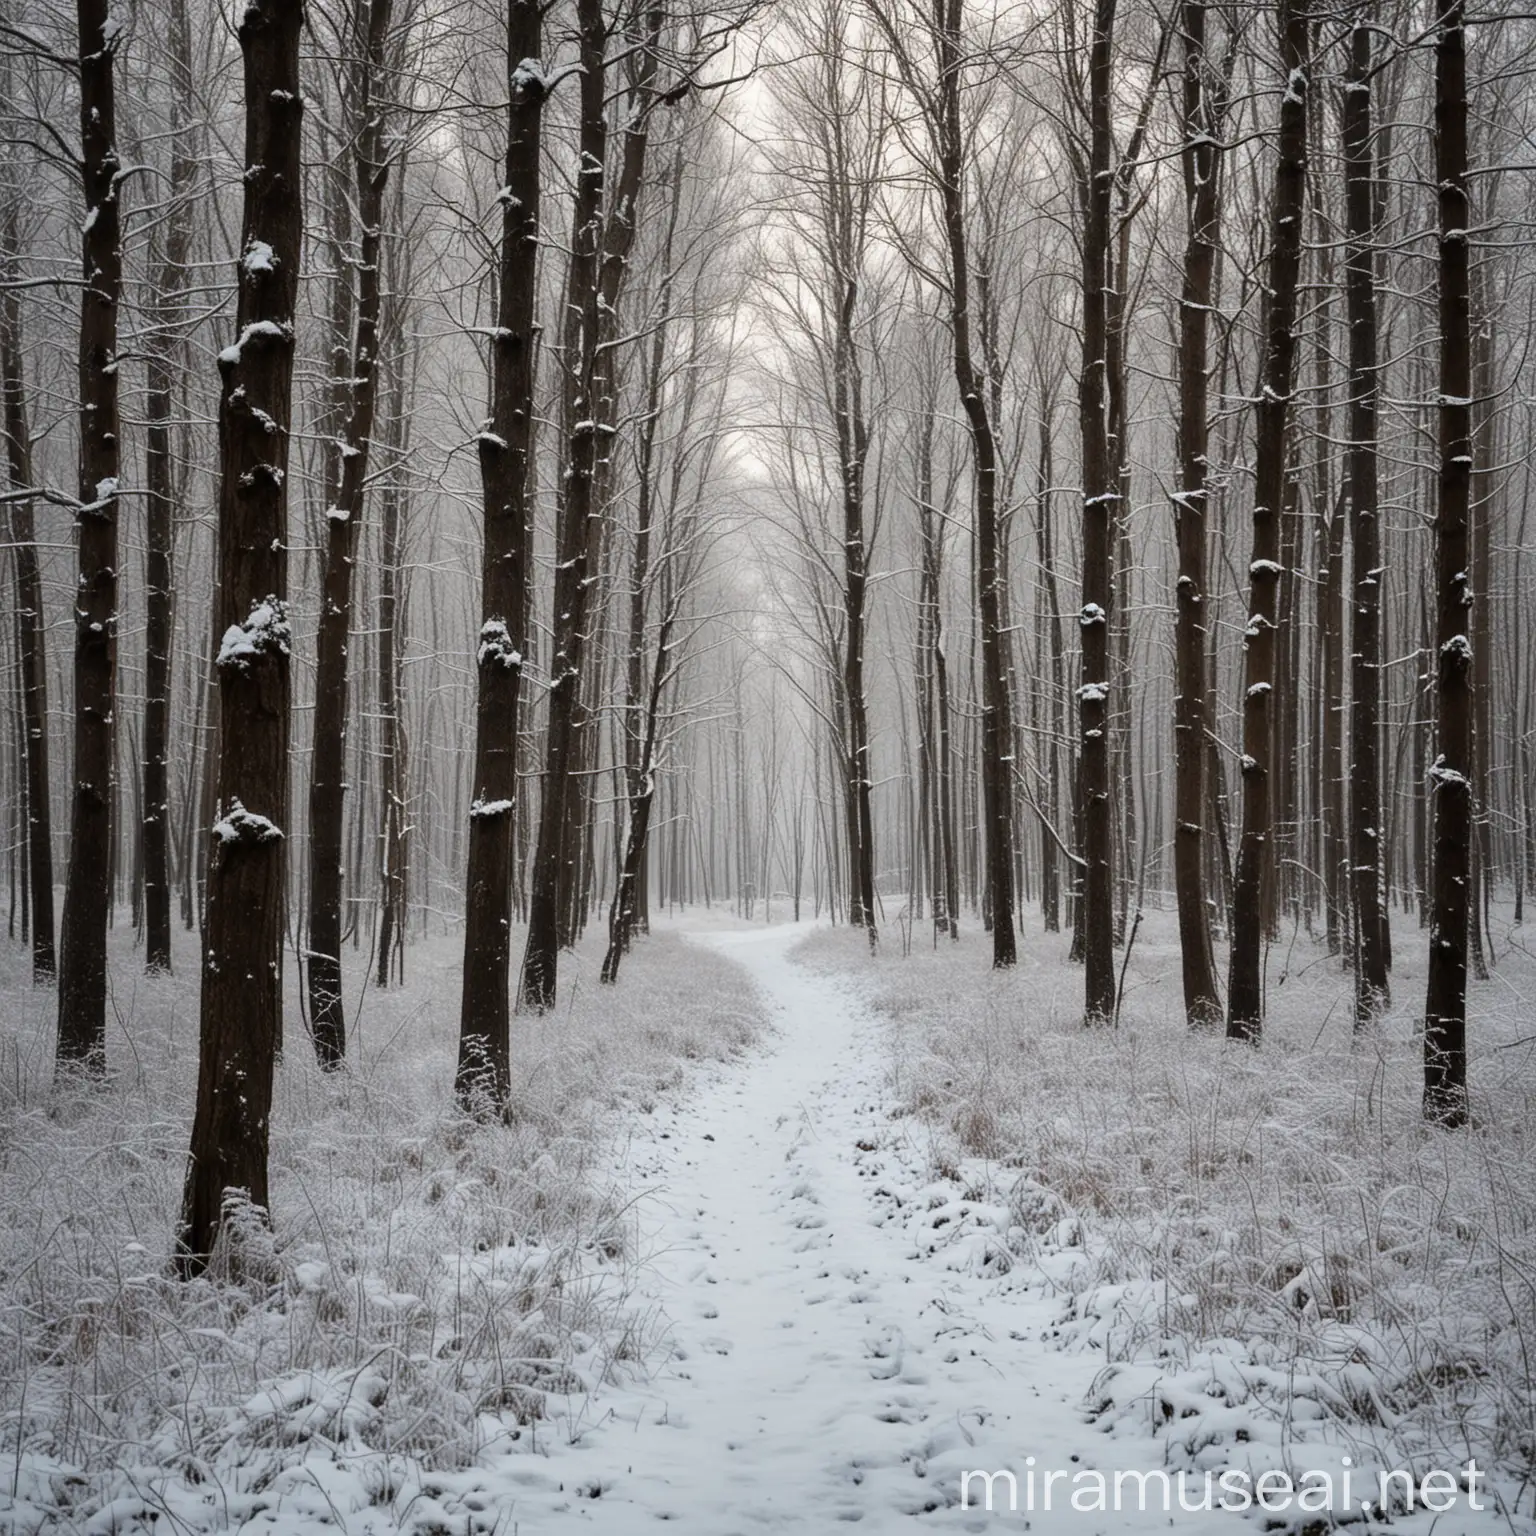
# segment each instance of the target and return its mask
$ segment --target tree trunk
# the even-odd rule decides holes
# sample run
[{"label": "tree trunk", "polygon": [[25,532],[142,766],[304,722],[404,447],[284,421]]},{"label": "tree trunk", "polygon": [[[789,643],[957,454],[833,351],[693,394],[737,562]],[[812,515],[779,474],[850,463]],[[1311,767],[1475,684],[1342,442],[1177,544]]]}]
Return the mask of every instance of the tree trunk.
[{"label": "tree trunk", "polygon": [[1470,494],[1473,465],[1471,390],[1472,385],[1466,66],[1464,0],[1439,0],[1436,17],[1435,150],[1439,206],[1439,495],[1434,529],[1437,629],[1435,758],[1428,774],[1433,788],[1433,890],[1424,1040],[1424,1112],[1427,1119],[1447,1127],[1461,1127],[1467,1118],[1466,1008],[1473,726],[1472,651],[1467,626],[1473,595],[1470,584]]},{"label": "tree trunk", "polygon": [[1245,628],[1242,771],[1243,818],[1234,880],[1227,1035],[1256,1045],[1261,1035],[1264,1002],[1262,972],[1264,891],[1272,860],[1276,646],[1282,526],[1286,505],[1287,430],[1295,375],[1297,291],[1305,210],[1306,112],[1311,26],[1308,0],[1279,0],[1278,13],[1284,76],[1270,220],[1264,355],[1256,414],[1255,480],[1249,614]]},{"label": "tree trunk", "polygon": [[1205,891],[1203,834],[1206,800],[1206,647],[1207,643],[1206,520],[1208,506],[1209,392],[1208,336],[1219,225],[1219,134],[1224,104],[1210,88],[1211,69],[1206,50],[1206,8],[1203,0],[1186,0],[1183,9],[1184,59],[1182,168],[1188,216],[1180,322],[1179,359],[1180,413],[1178,439],[1180,486],[1173,503],[1179,574],[1176,586],[1175,687],[1175,879],[1186,1017],[1191,1026],[1215,1026],[1221,1018]]},{"label": "tree trunk", "polygon": [[541,10],[537,0],[517,0],[509,9],[508,62],[510,92],[498,304],[491,349],[491,417],[479,439],[484,526],[474,785],[469,821],[461,1027],[455,1090],[463,1107],[482,1113],[504,1114],[510,1095],[509,984],[514,809],[517,798],[518,712],[521,674],[528,641],[528,565],[531,534],[529,483],[534,411],[536,282],[540,205],[540,139],[546,77],[523,61],[539,60],[542,44]]},{"label": "tree trunk", "polygon": [[1380,744],[1381,604],[1385,566],[1381,557],[1378,494],[1377,418],[1379,393],[1375,229],[1376,195],[1372,112],[1373,31],[1366,13],[1351,28],[1342,113],[1348,243],[1345,276],[1349,363],[1347,479],[1352,550],[1350,772],[1350,862],[1356,934],[1355,1025],[1363,1029],[1390,1000],[1383,929],[1388,921],[1384,896]]},{"label": "tree trunk", "polygon": [[1013,789],[1013,733],[1002,616],[1004,571],[999,526],[997,447],[983,380],[974,365],[971,340],[970,275],[964,199],[966,142],[960,116],[962,52],[960,0],[943,0],[935,33],[939,67],[938,96],[934,126],[943,221],[950,262],[950,310],[954,372],[971,437],[974,470],[975,542],[975,585],[980,633],[982,681],[981,718],[981,786],[985,826],[986,902],[992,930],[994,969],[1016,964]]},{"label": "tree trunk", "polygon": [[610,939],[600,973],[602,983],[615,983],[623,955],[628,951],[636,917],[636,891],[643,866],[656,783],[656,754],[663,693],[672,675],[671,639],[677,614],[674,596],[661,622],[645,708],[642,745],[638,763],[639,777],[632,798],[625,852],[610,913]]},{"label": "tree trunk", "polygon": [[[356,181],[342,196],[354,196],[360,226],[354,336],[348,357],[345,332],[334,337],[345,406],[334,447],[341,462],[331,478],[335,498],[326,509],[326,555],[316,653],[314,732],[309,800],[309,913],[307,974],[311,1029],[319,1064],[331,1070],[344,1060],[346,1039],[340,958],[345,757],[350,694],[348,648],[353,605],[353,573],[360,521],[363,513],[377,398],[383,208],[390,154],[387,107],[379,100],[390,38],[391,0],[358,0],[350,28],[364,48],[355,67],[348,127]],[[338,284],[350,285],[349,254],[337,240]],[[350,316],[351,302],[341,302],[337,313]]]},{"label": "tree trunk", "polygon": [[289,807],[290,633],[286,610],[288,521],[285,483],[289,457],[295,309],[303,230],[299,48],[303,9],[297,0],[250,0],[239,24],[246,108],[244,203],[235,341],[221,352],[219,543],[215,630],[218,635],[219,734],[217,803],[209,856],[203,950],[198,1094],[178,1243],[182,1275],[201,1273],[230,1211],[246,1204],[265,1219],[268,1203],[267,1151],[274,1062],[281,1042],[286,828]]},{"label": "tree trunk", "polygon": [[603,193],[607,166],[606,63],[607,31],[600,0],[578,0],[581,73],[580,138],[581,169],[573,199],[572,242],[567,287],[566,375],[569,433],[559,525],[543,795],[530,896],[528,935],[522,975],[523,1002],[541,1012],[553,1006],[556,995],[561,906],[573,872],[566,863],[567,820],[579,798],[573,772],[578,762],[581,693],[592,585],[603,507],[600,492],[616,431],[616,340],[618,305],[633,238],[648,139],[648,114],[656,70],[660,12],[648,15],[648,36],[635,59],[621,168],[605,220]]},{"label": "tree trunk", "polygon": [[[40,571],[32,500],[23,498],[10,503],[9,534],[14,554],[18,690],[20,696],[25,773],[23,800],[27,825],[27,888],[24,911],[30,918],[33,984],[52,982],[56,971],[45,632]],[[33,486],[33,472],[27,403],[21,306],[17,289],[8,285],[18,277],[19,243],[14,203],[8,202],[0,232],[0,293],[0,377],[9,487],[15,492]]]},{"label": "tree trunk", "polygon": [[854,277],[847,277],[839,305],[834,354],[834,409],[843,505],[844,601],[843,689],[846,708],[846,764],[850,857],[849,923],[866,928],[872,950],[879,942],[875,905],[869,732],[864,682],[867,562],[864,504],[865,467],[869,451],[868,425],[864,415],[862,378],[855,345],[854,314],[859,290]]},{"label": "tree trunk", "polygon": [[1116,0],[1097,0],[1088,65],[1090,144],[1086,180],[1080,191],[1082,206],[1082,343],[1079,400],[1083,491],[1081,644],[1079,802],[1084,867],[1080,924],[1085,965],[1085,1020],[1091,1025],[1111,1022],[1115,1013],[1113,851],[1113,802],[1110,769],[1110,624],[1113,586],[1112,537],[1120,488],[1110,449],[1107,399],[1109,355],[1108,315],[1111,185],[1111,66]]},{"label": "tree trunk", "polygon": [[145,471],[147,495],[145,569],[145,688],[142,762],[143,796],[142,831],[145,961],[147,973],[168,973],[171,968],[171,906],[169,770],[169,730],[172,644],[174,636],[173,513],[179,490],[171,444],[173,395],[186,357],[181,333],[194,225],[193,185],[197,170],[193,138],[195,117],[189,20],[184,0],[173,0],[169,16],[168,59],[173,97],[168,221],[153,289],[157,323],[147,340]]},{"label": "tree trunk", "polygon": [[381,488],[381,538],[377,678],[381,742],[380,878],[381,882],[380,919],[376,960],[376,984],[383,989],[390,984],[392,972],[403,982],[409,834],[406,822],[408,799],[408,755],[401,701],[404,604],[402,593],[402,556],[410,495],[403,481],[409,437],[407,374],[414,369],[414,351],[402,356],[404,296],[397,287],[382,353],[393,355],[390,397],[386,406],[385,443],[394,461],[391,474]]},{"label": "tree trunk", "polygon": [[82,239],[84,271],[79,340],[80,439],[79,451],[78,588],[75,603],[74,690],[74,757],[69,865],[61,931],[57,1064],[99,1075],[105,1071],[106,941],[111,902],[112,794],[117,610],[118,491],[121,455],[117,368],[117,335],[122,269],[114,91],[115,43],[108,0],[78,0],[81,169],[86,208]]}]

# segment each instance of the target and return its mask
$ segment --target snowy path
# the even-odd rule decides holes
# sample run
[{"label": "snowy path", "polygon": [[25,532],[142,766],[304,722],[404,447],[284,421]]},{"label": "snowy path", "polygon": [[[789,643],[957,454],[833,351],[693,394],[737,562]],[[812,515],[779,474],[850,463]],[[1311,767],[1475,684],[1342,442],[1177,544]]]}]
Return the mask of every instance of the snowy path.
[{"label": "snowy path", "polygon": [[[1078,1408],[1099,1361],[1057,1352],[1039,1340],[1059,1305],[1037,1289],[1001,1295],[988,1279],[944,1268],[943,1255],[921,1255],[887,1203],[874,1198],[884,1168],[908,1182],[922,1175],[921,1127],[885,1113],[881,1029],[835,981],[806,972],[785,957],[799,933],[784,929],[705,937],[747,967],[767,995],[780,1034],[719,1074],[682,1107],[657,1113],[651,1139],[631,1142],[618,1174],[650,1193],[644,1208],[650,1243],[640,1297],[664,1317],[674,1353],[645,1386],[600,1390],[576,1443],[551,1446],[548,1458],[516,1458],[521,1492],[509,1514],[522,1533],[571,1527],[629,1534],[657,1523],[706,1536],[766,1531],[905,1530],[917,1522],[946,1529],[1106,1533],[1169,1528],[1166,1513],[1087,1514],[1067,1509],[1069,1485],[1057,1484],[1054,1512],[1022,1513],[1027,1455],[1042,1469],[1120,1466],[1142,1446],[1096,1434]],[[955,1507],[961,1470],[1013,1468],[1021,1480],[1018,1516]],[[1208,1530],[1252,1529],[1232,1514],[1183,1515]]]}]

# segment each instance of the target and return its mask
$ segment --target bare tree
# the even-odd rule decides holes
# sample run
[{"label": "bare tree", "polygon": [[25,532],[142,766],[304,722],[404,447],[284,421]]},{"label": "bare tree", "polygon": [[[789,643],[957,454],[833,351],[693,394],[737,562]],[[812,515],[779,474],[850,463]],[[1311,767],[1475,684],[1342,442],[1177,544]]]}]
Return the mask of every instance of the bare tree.
[{"label": "bare tree", "polygon": [[[9,505],[8,527],[14,562],[17,680],[21,703],[25,780],[26,849],[34,984],[52,981],[55,975],[53,866],[48,739],[48,708],[42,584],[31,497],[19,495]],[[14,183],[4,186],[5,206],[0,211],[0,384],[9,486],[14,494],[34,486],[20,292],[20,240]]]},{"label": "bare tree", "polygon": [[1179,317],[1179,487],[1173,501],[1179,572],[1176,585],[1175,794],[1175,880],[1186,1016],[1193,1026],[1217,1025],[1221,1019],[1205,887],[1206,737],[1212,726],[1206,717],[1206,649],[1209,642],[1206,532],[1209,503],[1209,319],[1215,296],[1215,269],[1220,229],[1221,138],[1227,95],[1226,70],[1211,57],[1207,42],[1208,10],[1203,0],[1185,0],[1181,14],[1184,54],[1181,162],[1188,222]]},{"label": "bare tree", "polygon": [[572,206],[571,253],[567,276],[564,356],[567,435],[562,504],[558,514],[551,670],[542,801],[531,881],[528,934],[522,974],[522,999],[533,1009],[546,1010],[555,1003],[562,899],[568,894],[571,869],[566,853],[582,707],[582,692],[602,502],[601,490],[615,438],[618,307],[638,218],[638,203],[644,179],[662,12],[646,13],[628,51],[627,110],[619,171],[606,202],[604,192],[608,169],[607,66],[608,27],[600,0],[578,0],[581,68],[579,166]]},{"label": "bare tree", "polygon": [[1280,531],[1286,500],[1287,436],[1295,379],[1297,296],[1305,210],[1307,98],[1312,22],[1307,0],[1279,0],[1277,11],[1283,81],[1269,222],[1269,248],[1256,422],[1256,451],[1248,614],[1245,626],[1242,765],[1243,817],[1233,894],[1227,1036],[1257,1043],[1262,1029],[1264,994],[1262,972],[1264,892],[1271,861],[1274,824],[1272,708],[1277,669],[1276,640],[1279,581],[1282,573]]},{"label": "bare tree", "polygon": [[153,327],[147,339],[145,457],[146,498],[145,599],[145,690],[142,755],[145,964],[150,974],[171,970],[170,792],[169,787],[171,664],[174,619],[173,518],[179,487],[172,442],[174,395],[187,358],[184,334],[188,265],[195,226],[196,124],[190,29],[186,0],[170,0],[167,57],[171,93],[171,151],[166,215],[152,237],[158,253],[152,291]]},{"label": "bare tree", "polygon": [[79,341],[80,432],[79,436],[78,585],[74,607],[74,752],[68,877],[61,930],[57,1064],[100,1075],[105,1070],[106,944],[111,902],[112,797],[118,584],[118,520],[121,450],[118,396],[118,324],[122,282],[119,158],[116,139],[114,68],[120,25],[106,0],[80,0],[77,7],[81,154],[79,165],[86,206],[82,237],[83,271]]},{"label": "bare tree", "polygon": [[1116,0],[1096,0],[1088,54],[1089,143],[1086,164],[1079,167],[1082,340],[1079,392],[1083,503],[1082,530],[1081,679],[1079,690],[1079,815],[1082,829],[1083,893],[1078,920],[1085,964],[1085,1018],[1090,1024],[1111,1022],[1115,1014],[1113,852],[1113,809],[1109,734],[1110,622],[1113,599],[1112,536],[1122,490],[1111,455],[1108,412],[1111,165],[1113,142],[1112,66]]},{"label": "bare tree", "polygon": [[1468,631],[1471,604],[1472,358],[1465,12],[1463,0],[1439,0],[1435,16],[1435,168],[1439,207],[1439,494],[1434,528],[1437,658],[1435,672],[1435,756],[1431,767],[1434,862],[1424,1038],[1424,1112],[1427,1119],[1453,1129],[1467,1120],[1466,1007],[1472,824],[1471,778],[1473,746],[1472,649]]},{"label": "bare tree", "polygon": [[1362,1028],[1388,1001],[1386,911],[1382,888],[1382,823],[1380,747],[1381,601],[1385,571],[1381,556],[1378,484],[1378,357],[1376,211],[1378,202],[1372,108],[1375,66],[1371,6],[1365,7],[1350,26],[1342,112],[1347,234],[1345,286],[1349,344],[1346,480],[1353,567],[1351,653],[1350,861],[1354,907],[1356,1025]]},{"label": "bare tree", "polygon": [[[355,61],[343,86],[347,125],[345,153],[351,153],[354,175],[345,196],[355,199],[360,235],[356,266],[355,325],[349,356],[340,337],[346,368],[338,370],[345,415],[335,447],[336,459],[331,478],[332,500],[326,508],[327,543],[316,659],[316,707],[310,791],[310,881],[308,983],[311,1028],[319,1062],[332,1069],[344,1059],[346,1036],[340,965],[344,780],[349,694],[348,642],[352,619],[355,552],[365,501],[377,401],[384,197],[394,146],[385,76],[392,15],[392,0],[356,0],[340,25],[342,52]],[[351,285],[346,253],[338,264],[337,282]],[[350,315],[355,304],[347,302],[341,308]]]},{"label": "bare tree", "polygon": [[477,698],[473,803],[470,809],[463,988],[456,1088],[462,1104],[481,1112],[503,1112],[510,1092],[509,999],[513,812],[517,796],[517,722],[521,676],[527,644],[527,567],[530,533],[529,478],[533,423],[537,254],[540,211],[540,151],[542,116],[548,81],[541,64],[542,20],[538,0],[525,0],[509,9],[507,142],[496,323],[491,342],[491,417],[478,439],[485,529],[481,568],[481,624],[477,660]]},{"label": "bare tree", "polygon": [[994,968],[1007,968],[1016,962],[1013,760],[1015,743],[1003,616],[1006,557],[1001,534],[998,449],[989,388],[973,351],[973,288],[965,190],[969,147],[961,101],[965,73],[975,56],[963,29],[963,0],[938,0],[929,8],[912,7],[914,26],[904,30],[883,6],[870,5],[870,14],[882,32],[903,86],[919,110],[924,143],[910,143],[939,209],[943,240],[942,284],[946,292],[954,377],[971,437],[976,540],[975,577],[982,674],[981,723],[981,769],[988,909],[992,927]]},{"label": "bare tree", "polygon": [[269,1119],[274,1065],[282,1030],[281,974],[285,900],[285,830],[289,806],[290,629],[287,614],[287,490],[296,302],[302,235],[300,35],[304,16],[299,0],[250,0],[239,22],[245,93],[244,197],[235,340],[221,352],[218,586],[215,611],[219,705],[216,820],[211,830],[203,945],[198,1092],[178,1241],[180,1272],[189,1278],[206,1268],[227,1215],[238,1204],[267,1216]]}]

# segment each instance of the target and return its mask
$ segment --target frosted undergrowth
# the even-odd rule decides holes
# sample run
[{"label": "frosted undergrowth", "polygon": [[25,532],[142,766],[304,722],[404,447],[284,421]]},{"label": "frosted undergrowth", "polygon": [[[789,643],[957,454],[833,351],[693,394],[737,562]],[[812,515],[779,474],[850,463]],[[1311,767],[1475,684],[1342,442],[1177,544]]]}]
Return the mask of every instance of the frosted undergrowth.
[{"label": "frosted undergrowth", "polygon": [[978,933],[931,951],[926,936],[904,957],[895,925],[876,959],[858,935],[822,931],[799,951],[809,965],[860,974],[892,1026],[895,1098],[933,1137],[929,1183],[883,1192],[918,1244],[995,1273],[1042,1271],[1060,1293],[1059,1343],[1104,1356],[1091,1411],[1104,1432],[1160,1436],[1169,1465],[1206,1469],[1270,1444],[1278,1465],[1298,1445],[1352,1455],[1356,1466],[1440,1468],[1499,1465],[1504,1499],[1531,1512],[1536,1442],[1536,964],[1520,928],[1496,921],[1497,972],[1471,998],[1475,1129],[1459,1135],[1425,1129],[1419,1114],[1423,937],[1400,915],[1393,1007],[1368,1039],[1351,1042],[1349,977],[1305,935],[1272,950],[1266,1042],[1259,1053],[1184,1027],[1174,918],[1149,913],[1130,964],[1119,1031],[1081,1027],[1081,971],[1066,963],[1066,935],[1028,938],[1014,973],[990,972],[990,941]]},{"label": "frosted undergrowth", "polygon": [[115,937],[110,1083],[62,1092],[51,1085],[54,993],[33,991],[19,946],[0,954],[0,1527],[21,1532],[223,1531],[251,1523],[281,1530],[476,1530],[478,1469],[489,1455],[525,1450],[581,1421],[590,1388],[643,1356],[645,1325],[626,1308],[635,1239],[624,1196],[597,1178],[602,1139],[684,1082],[688,1061],[730,1056],[753,1037],[761,1010],[748,982],[729,962],[663,934],[637,944],[617,989],[597,986],[598,937],[562,965],[563,1005],[544,1019],[514,1018],[515,1112],[510,1126],[469,1125],[450,1109],[458,1007],[456,939],[412,948],[404,990],[349,992],[352,1063],[341,1075],[321,1074],[301,1029],[290,976],[290,1026],[278,1077],[272,1151],[274,1233],[252,1226],[240,1282],[215,1277],[184,1285],[168,1277],[197,1063],[194,945],[178,953],[181,976],[144,981],[123,933]]}]

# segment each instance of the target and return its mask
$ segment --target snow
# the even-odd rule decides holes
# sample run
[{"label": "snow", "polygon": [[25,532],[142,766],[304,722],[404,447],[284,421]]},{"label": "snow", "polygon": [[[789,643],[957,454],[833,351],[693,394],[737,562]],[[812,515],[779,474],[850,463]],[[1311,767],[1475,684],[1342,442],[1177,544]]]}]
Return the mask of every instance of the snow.
[{"label": "snow", "polygon": [[221,667],[233,665],[246,670],[251,660],[274,650],[286,655],[290,652],[291,630],[288,622],[286,605],[273,594],[253,602],[245,623],[229,626],[223,637],[216,663]]},{"label": "snow", "polygon": [[236,365],[240,362],[245,346],[255,338],[271,338],[280,341],[289,340],[291,333],[288,328],[271,321],[258,321],[244,327],[238,339],[219,353],[219,362],[229,365]]},{"label": "snow", "polygon": [[1086,628],[1096,624],[1106,623],[1106,612],[1100,604],[1090,602],[1084,605],[1080,614],[1080,626]]},{"label": "snow", "polygon": [[[1463,1180],[1517,1142],[1459,1151],[1426,1139],[1383,1039],[1353,1054],[1349,1013],[1315,1006],[1350,985],[1334,966],[1302,971],[1278,996],[1267,1029],[1302,1022],[1262,1057],[1190,1036],[1177,1006],[1172,917],[1153,913],[1132,967],[1126,1028],[1109,1033],[1058,1020],[1050,1000],[1067,939],[1028,937],[1016,972],[990,973],[979,938],[904,957],[893,934],[875,961],[847,930],[810,939],[860,957],[829,975],[792,951],[807,929],[750,929],[717,913],[711,930],[638,942],[619,988],[591,987],[592,942],[562,959],[571,1000],[547,1019],[514,1019],[515,1119],[473,1131],[442,1109],[455,1047],[459,936],[413,948],[411,987],[370,996],[345,1078],[319,1074],[292,1011],[273,1121],[276,1280],[265,1295],[169,1281],[162,1250],[179,1188],[196,1023],[156,981],[129,1021],[144,1066],[58,1117],[37,1085],[53,1011],[13,967],[0,1024],[28,1098],[8,1107],[30,1155],[0,1223],[0,1292],[31,1370],[0,1487],[0,1526],[18,1531],[375,1536],[674,1529],[688,1536],[941,1530],[1107,1536],[1302,1529],[1221,1510],[1188,1519],[1176,1503],[1221,1476],[1221,1488],[1358,1471],[1357,1491],[1373,1490],[1382,1445],[1414,1416],[1397,1396],[1380,1326],[1338,1310],[1338,1270],[1312,1215],[1342,1244],[1356,1202],[1373,1285],[1400,1310],[1410,1376],[1454,1361],[1421,1345],[1450,1311],[1440,1293],[1415,1297],[1420,1259],[1459,1219],[1484,1220]],[[1449,1519],[1422,1512],[1392,1523],[1394,1536],[1532,1536],[1529,1520],[1455,1507]],[[1360,1082],[1378,1096],[1366,1138],[1383,1164],[1375,1183],[1333,1163]],[[1215,1297],[1243,1313],[1241,1336],[1201,1338],[1195,1317]],[[1338,1115],[1293,1127],[1294,1095],[1338,1088]],[[776,1027],[756,1046],[745,975]],[[600,1198],[561,1193],[560,1157]],[[1333,1211],[1277,1210],[1300,1188]],[[1232,1230],[1251,1203],[1263,1249]],[[1090,1515],[1097,1494],[1119,1488],[1131,1502]],[[94,1181],[77,1220],[60,1223],[84,1178]],[[1334,1055],[1317,1055],[1318,1020],[1332,1020]],[[1464,1467],[1455,1444],[1418,1466]],[[68,1357],[100,1328],[101,1359]],[[44,1332],[30,1295],[69,1328]],[[1287,1339],[1320,1345],[1315,1359],[1286,1355]],[[28,1205],[56,1162],[61,1183]],[[111,940],[131,964],[127,924]],[[123,1025],[110,1049],[132,1061]],[[1511,1004],[1509,1037],[1528,1030]]]},{"label": "snow", "polygon": [[275,271],[276,259],[272,246],[267,242],[253,238],[242,259],[242,266],[248,274]]},{"label": "snow", "polygon": [[1082,702],[1101,703],[1107,699],[1110,684],[1106,682],[1086,682],[1077,688],[1077,696]]},{"label": "snow", "polygon": [[212,832],[222,843],[252,842],[263,843],[281,840],[283,832],[267,817],[248,811],[239,799],[231,799],[230,808],[213,825]]},{"label": "snow", "polygon": [[472,802],[469,813],[471,818],[494,818],[510,812],[514,807],[514,802],[508,798],[488,801],[477,798]]},{"label": "snow", "polygon": [[490,618],[482,625],[477,661],[481,666],[489,660],[497,661],[508,670],[521,666],[522,655],[513,643],[504,620],[497,618]]},{"label": "snow", "polygon": [[[519,1514],[529,1532],[573,1527],[621,1536],[657,1527],[697,1536],[765,1531],[897,1533],[916,1520],[943,1529],[1024,1529],[999,1513],[981,1525],[984,1481],[967,1483],[968,1509],[959,1508],[963,1472],[1013,1468],[1024,1500],[1027,1454],[1042,1468],[1113,1471],[1162,1465],[1154,1442],[1093,1434],[1085,1410],[1101,1360],[1052,1347],[1060,1301],[1043,1273],[1016,1267],[1007,1240],[1018,1224],[1000,1186],[984,1189],[934,1175],[929,1141],[918,1123],[892,1117],[884,1026],[847,983],[810,973],[787,955],[803,929],[701,935],[699,941],[744,965],[767,1001],[778,1032],[769,1046],[722,1070],[695,1097],[621,1140],[615,1178],[645,1192],[640,1209],[646,1257],[630,1307],[662,1332],[666,1352],[651,1379],[599,1388],[576,1420],[549,1439],[544,1463],[510,1455],[486,1469],[487,1491],[516,1477]],[[1036,1514],[1034,1530],[1118,1533],[1167,1529],[1167,1515],[1129,1511],[1081,1524],[1058,1482],[1052,1514]],[[1203,1527],[1217,1534],[1250,1529],[1235,1516],[1212,1515]]]},{"label": "snow", "polygon": [[534,86],[547,91],[550,83],[541,60],[534,58],[523,58],[512,72],[511,85],[514,90],[522,90]]},{"label": "snow", "polygon": [[1428,778],[1434,786],[1438,784],[1468,786],[1470,781],[1459,771],[1447,765],[1443,755],[1438,755],[1426,773]]}]

